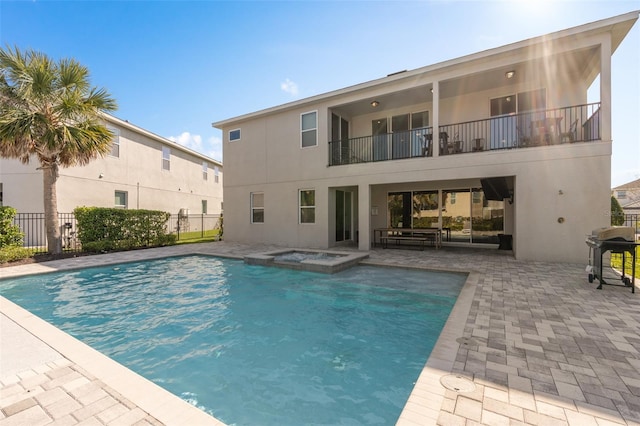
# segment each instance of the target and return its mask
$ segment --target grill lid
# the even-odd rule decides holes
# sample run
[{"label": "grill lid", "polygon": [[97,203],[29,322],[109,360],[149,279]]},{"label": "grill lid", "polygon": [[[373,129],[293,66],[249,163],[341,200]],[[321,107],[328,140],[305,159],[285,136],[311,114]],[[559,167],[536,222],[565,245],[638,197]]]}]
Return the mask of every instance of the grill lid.
[{"label": "grill lid", "polygon": [[627,241],[635,241],[635,235],[634,228],[630,227],[618,226],[608,227],[598,228],[592,231],[591,237],[601,241],[606,240],[619,239],[623,239]]}]

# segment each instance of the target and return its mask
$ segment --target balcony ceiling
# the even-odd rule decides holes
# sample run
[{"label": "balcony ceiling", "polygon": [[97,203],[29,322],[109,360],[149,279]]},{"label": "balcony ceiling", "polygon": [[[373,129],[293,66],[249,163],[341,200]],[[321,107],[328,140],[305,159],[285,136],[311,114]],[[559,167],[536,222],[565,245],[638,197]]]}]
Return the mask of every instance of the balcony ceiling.
[{"label": "balcony ceiling", "polygon": [[[508,88],[532,80],[554,81],[554,74],[561,73],[568,79],[573,80],[578,79],[585,80],[588,87],[599,73],[599,53],[598,48],[593,47],[556,55],[545,60],[539,59],[485,70],[455,78],[440,81],[440,100],[472,93],[494,90],[498,88]],[[356,101],[332,107],[332,111],[345,117],[352,117],[386,111],[399,112],[420,104],[428,104],[432,102],[431,83],[414,86],[407,89],[397,90],[398,84],[389,84],[389,92],[362,98]],[[506,79],[505,73],[512,70],[516,71],[515,77],[511,79]],[[418,76],[412,75],[406,78],[423,81],[429,76]],[[373,100],[380,102],[375,108],[370,105]],[[452,73],[464,65],[452,66]]]}]

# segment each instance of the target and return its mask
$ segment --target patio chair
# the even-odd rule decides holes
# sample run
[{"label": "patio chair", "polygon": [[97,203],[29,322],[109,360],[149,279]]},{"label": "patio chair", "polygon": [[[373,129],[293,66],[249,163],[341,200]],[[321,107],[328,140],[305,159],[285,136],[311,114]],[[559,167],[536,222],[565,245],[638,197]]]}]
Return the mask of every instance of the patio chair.
[{"label": "patio chair", "polygon": [[568,132],[564,132],[560,134],[561,143],[564,143],[566,139],[570,143],[571,143],[577,140],[577,129],[578,119],[576,119],[571,125],[569,130]]}]

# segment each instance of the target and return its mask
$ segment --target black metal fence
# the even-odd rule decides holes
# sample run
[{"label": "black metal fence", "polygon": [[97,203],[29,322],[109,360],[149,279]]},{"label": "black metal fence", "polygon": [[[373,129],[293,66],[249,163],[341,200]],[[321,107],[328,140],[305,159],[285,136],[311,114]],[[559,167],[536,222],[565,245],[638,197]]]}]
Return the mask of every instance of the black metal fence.
[{"label": "black metal fence", "polygon": [[[222,231],[222,223],[220,215],[208,214],[179,214],[171,215],[166,225],[166,231],[177,235],[178,240],[183,241],[210,238],[220,239]],[[18,213],[14,219],[14,224],[18,225],[24,235],[23,242],[24,247],[31,248],[36,253],[42,253],[47,252],[47,240],[44,213]],[[58,216],[63,252],[82,252],[80,241],[77,237],[77,223],[73,213],[59,213]]]}]

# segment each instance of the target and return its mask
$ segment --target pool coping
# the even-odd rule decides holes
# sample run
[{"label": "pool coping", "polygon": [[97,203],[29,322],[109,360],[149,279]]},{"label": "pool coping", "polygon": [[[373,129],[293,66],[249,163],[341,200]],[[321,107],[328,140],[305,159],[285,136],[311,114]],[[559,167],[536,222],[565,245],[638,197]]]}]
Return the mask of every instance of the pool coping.
[{"label": "pool coping", "polygon": [[[5,298],[0,296],[0,311],[17,324],[61,354],[65,358],[83,368],[120,393],[131,402],[164,424],[191,424],[225,426],[221,421],[101,353]],[[397,421],[396,425],[405,426],[436,424],[447,389],[440,383],[441,378],[451,373],[460,344],[455,340],[462,336],[466,320],[469,314],[479,277],[478,273],[462,270],[402,266],[368,260],[364,260],[359,264],[439,272],[466,273],[467,278],[433,349],[423,368]],[[176,254],[168,254],[164,251],[151,250],[140,258],[123,260],[122,256],[108,257],[97,256],[87,265],[62,263],[60,268],[50,267],[47,263],[6,274],[0,273],[1,279],[66,270],[187,255],[205,255],[239,260],[243,257],[194,249]]]},{"label": "pool coping", "polygon": [[161,387],[61,330],[0,295],[0,312],[24,329],[56,351],[63,357],[86,370],[91,374],[118,392],[124,397],[144,411],[164,424],[196,424],[201,425],[224,426],[224,424],[207,413],[178,397]]}]

